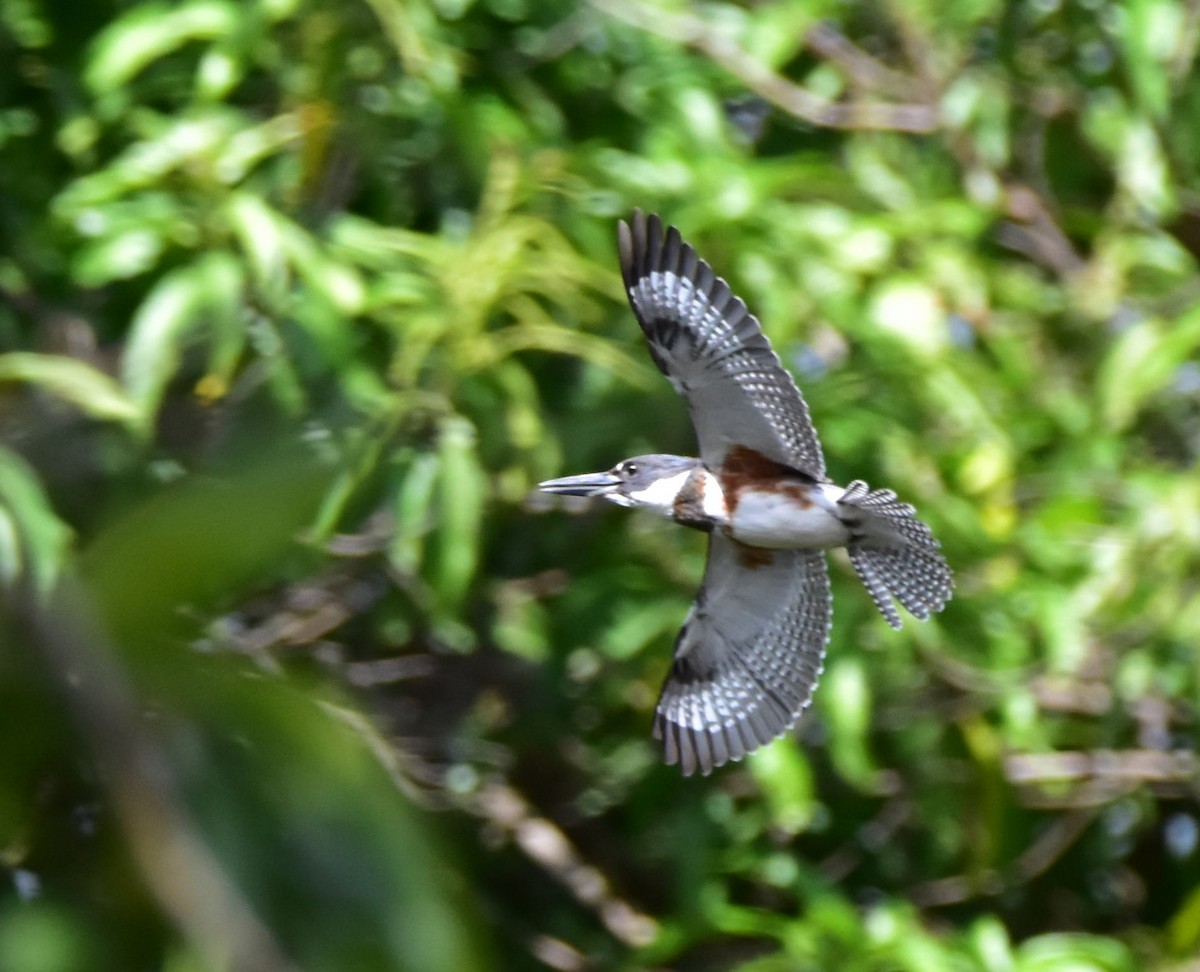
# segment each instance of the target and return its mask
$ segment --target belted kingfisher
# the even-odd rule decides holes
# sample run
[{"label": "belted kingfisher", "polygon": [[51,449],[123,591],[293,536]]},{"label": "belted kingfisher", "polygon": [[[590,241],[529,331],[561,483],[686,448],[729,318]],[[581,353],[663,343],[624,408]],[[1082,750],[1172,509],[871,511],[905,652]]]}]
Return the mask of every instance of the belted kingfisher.
[{"label": "belted kingfisher", "polygon": [[881,613],[894,629],[903,624],[893,599],[922,621],[943,608],[952,595],[952,575],[929,528],[889,489],[872,490],[861,480],[840,488],[827,477],[821,446],[799,389],[774,352],[757,319],[673,227],[665,229],[659,217],[635,210],[630,224],[621,220],[618,230],[620,264],[626,291],[655,363],[685,399],[698,441],[700,458],[655,454],[629,458],[607,471],[540,482],[540,490],[565,495],[600,496],[621,506],[646,508],[710,535],[703,584],[676,640],[673,663],[657,704],[653,733],[663,744],[666,764],[679,764],[684,775],[705,774],[770,742],[791,728],[809,703],[821,672],[831,628],[832,605],[824,550],[842,546]]}]

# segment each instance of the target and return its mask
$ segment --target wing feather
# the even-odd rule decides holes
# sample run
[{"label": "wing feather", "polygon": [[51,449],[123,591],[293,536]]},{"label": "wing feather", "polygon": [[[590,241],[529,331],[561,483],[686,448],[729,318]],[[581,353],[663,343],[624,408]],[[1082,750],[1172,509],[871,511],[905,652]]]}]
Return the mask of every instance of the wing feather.
[{"label": "wing feather", "polygon": [[716,470],[734,445],[750,448],[783,465],[805,473],[818,480],[826,478],[822,450],[803,397],[766,338],[759,323],[746,306],[681,237],[675,227],[665,228],[658,216],[635,210],[630,223],[620,222],[618,234],[620,261],[627,294],[647,341],[653,360],[686,400],[699,443],[700,458]]},{"label": "wing feather", "polygon": [[671,673],[664,685],[656,712],[654,733],[663,742],[665,762],[679,765],[686,776],[698,770],[704,774],[773,740],[793,725],[808,704],[821,673],[831,620],[831,604],[825,554],[812,550],[771,550],[769,563],[763,563],[760,550],[755,558],[743,560],[743,547],[721,533],[711,534],[704,585],[678,637]]}]

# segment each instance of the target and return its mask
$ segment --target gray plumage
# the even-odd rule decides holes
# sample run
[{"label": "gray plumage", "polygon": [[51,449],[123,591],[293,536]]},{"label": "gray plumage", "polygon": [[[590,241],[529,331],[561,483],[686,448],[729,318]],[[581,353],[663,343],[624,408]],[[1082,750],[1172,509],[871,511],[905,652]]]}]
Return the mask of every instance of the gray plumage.
[{"label": "gray plumage", "polygon": [[747,566],[736,542],[715,531],[711,536],[703,590],[678,635],[671,672],[661,692],[654,723],[654,736],[663,741],[666,763],[680,765],[683,773],[707,772],[768,743],[789,729],[809,702],[823,668],[823,658],[830,631],[831,603],[825,555],[818,550],[763,550],[764,563]]},{"label": "gray plumage", "polygon": [[783,367],[756,319],[745,305],[680,236],[674,226],[665,231],[658,217],[636,210],[629,225],[621,221],[618,232],[620,266],[631,306],[647,339],[652,359],[685,399],[697,437],[701,459],[711,469],[719,468],[731,446],[748,447],[783,465],[822,480],[825,474],[824,457],[804,399],[791,375]]},{"label": "gray plumage", "polygon": [[952,592],[952,575],[940,551],[940,545],[926,524],[916,518],[916,508],[899,500],[894,492],[888,489],[870,490],[864,481],[853,481],[838,503],[849,511],[844,519],[852,532],[847,554],[880,611],[893,628],[902,628],[902,622],[893,602],[893,597],[918,619],[925,620],[944,607]]},{"label": "gray plumage", "polygon": [[846,545],[853,566],[889,625],[901,627],[896,601],[921,620],[942,609],[951,596],[952,575],[929,528],[891,491],[854,481],[843,491],[827,478],[821,446],[802,395],[747,307],[672,228],[664,228],[658,217],[635,211],[630,223],[620,222],[618,234],[621,270],[629,300],[647,340],[652,359],[686,401],[699,445],[700,460],[657,454],[628,459],[607,472],[570,476],[540,484],[548,492],[600,496],[621,505],[651,509],[711,535],[703,585],[675,643],[674,659],[656,708],[654,735],[662,741],[666,763],[679,765],[684,774],[707,773],[770,742],[793,726],[811,700],[822,670],[832,614],[825,548]]}]

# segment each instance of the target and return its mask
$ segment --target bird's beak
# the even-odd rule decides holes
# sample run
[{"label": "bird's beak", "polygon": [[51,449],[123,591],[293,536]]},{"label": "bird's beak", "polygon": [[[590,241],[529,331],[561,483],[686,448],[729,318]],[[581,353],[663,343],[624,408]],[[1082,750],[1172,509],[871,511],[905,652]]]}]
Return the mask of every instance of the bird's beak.
[{"label": "bird's beak", "polygon": [[621,480],[607,472],[571,476],[540,482],[538,488],[545,492],[563,495],[580,496],[601,496],[611,492],[620,484]]}]

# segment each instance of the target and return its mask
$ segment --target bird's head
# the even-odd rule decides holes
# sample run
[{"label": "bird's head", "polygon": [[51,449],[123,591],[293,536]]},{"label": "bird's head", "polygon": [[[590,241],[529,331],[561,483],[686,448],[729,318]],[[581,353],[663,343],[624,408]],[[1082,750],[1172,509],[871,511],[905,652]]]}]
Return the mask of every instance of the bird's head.
[{"label": "bird's head", "polygon": [[676,498],[690,474],[700,463],[699,459],[663,454],[651,454],[626,459],[607,472],[583,474],[545,481],[538,488],[546,492],[564,495],[603,497],[621,506],[650,509],[666,516],[672,515]]}]

